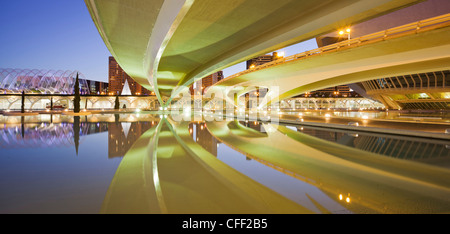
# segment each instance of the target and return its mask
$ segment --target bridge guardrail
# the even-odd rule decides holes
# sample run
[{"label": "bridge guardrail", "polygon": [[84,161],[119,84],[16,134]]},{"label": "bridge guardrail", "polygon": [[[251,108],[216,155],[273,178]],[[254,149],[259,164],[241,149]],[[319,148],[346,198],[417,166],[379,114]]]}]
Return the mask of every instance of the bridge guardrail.
[{"label": "bridge guardrail", "polygon": [[392,28],[382,31],[352,39],[325,46],[293,55],[275,60],[255,67],[232,75],[216,83],[219,84],[223,81],[239,76],[256,71],[288,62],[304,59],[313,56],[326,53],[337,51],[343,48],[349,48],[369,44],[388,39],[396,38],[408,35],[432,30],[438,28],[450,26],[450,13],[439,16],[423,20],[400,26]]}]

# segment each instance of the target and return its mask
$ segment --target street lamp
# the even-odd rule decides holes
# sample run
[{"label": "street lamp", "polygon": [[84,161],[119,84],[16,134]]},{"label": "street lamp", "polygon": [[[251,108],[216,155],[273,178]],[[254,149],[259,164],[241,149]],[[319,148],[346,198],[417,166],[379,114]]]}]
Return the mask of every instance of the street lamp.
[{"label": "street lamp", "polygon": [[352,39],[351,38],[351,34],[350,36],[351,32],[351,30],[352,29],[348,28],[344,31],[344,30],[339,31],[339,35],[341,35],[341,36],[345,34],[349,35],[348,36],[348,40]]}]

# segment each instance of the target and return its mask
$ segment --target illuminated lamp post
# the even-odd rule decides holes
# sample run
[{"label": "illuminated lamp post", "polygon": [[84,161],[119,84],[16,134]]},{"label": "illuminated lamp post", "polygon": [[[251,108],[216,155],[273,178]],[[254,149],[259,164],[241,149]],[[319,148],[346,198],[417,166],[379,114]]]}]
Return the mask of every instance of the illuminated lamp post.
[{"label": "illuminated lamp post", "polygon": [[337,98],[339,94],[339,89],[338,91],[337,87],[335,87],[335,91],[333,93]]},{"label": "illuminated lamp post", "polygon": [[283,58],[285,54],[282,50],[281,52],[277,53],[277,58]]},{"label": "illuminated lamp post", "polygon": [[339,31],[339,35],[341,35],[341,36],[345,34],[349,35],[348,36],[348,40],[352,39],[351,38],[351,30],[352,29],[348,28],[344,31],[344,30]]}]

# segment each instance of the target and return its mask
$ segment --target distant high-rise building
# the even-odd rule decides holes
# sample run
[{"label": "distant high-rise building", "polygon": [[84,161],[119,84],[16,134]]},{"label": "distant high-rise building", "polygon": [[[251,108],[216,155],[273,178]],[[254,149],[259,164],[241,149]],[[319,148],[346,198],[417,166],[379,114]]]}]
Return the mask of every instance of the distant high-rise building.
[{"label": "distant high-rise building", "polygon": [[255,67],[253,66],[258,66],[275,60],[279,57],[277,52],[273,52],[273,54],[272,55],[268,54],[256,57],[249,60],[247,60],[246,65],[246,69],[249,69]]},{"label": "distant high-rise building", "polygon": [[203,94],[207,87],[211,86],[224,78],[223,73],[223,71],[219,71],[217,72],[212,74],[205,77],[198,81],[194,82],[194,83],[190,88],[191,94]]},{"label": "distant high-rise building", "polygon": [[148,95],[152,93],[143,87],[138,83],[131,78],[120,66],[117,62],[114,57],[110,56],[109,59],[109,65],[108,84],[109,82],[108,93],[110,94],[119,95],[121,94],[126,81],[127,81],[132,95]]},{"label": "distant high-rise building", "polygon": [[91,94],[99,94],[99,95],[103,94],[107,94],[108,90],[108,83],[104,82],[88,80],[86,80],[87,83],[89,87],[90,93]]}]

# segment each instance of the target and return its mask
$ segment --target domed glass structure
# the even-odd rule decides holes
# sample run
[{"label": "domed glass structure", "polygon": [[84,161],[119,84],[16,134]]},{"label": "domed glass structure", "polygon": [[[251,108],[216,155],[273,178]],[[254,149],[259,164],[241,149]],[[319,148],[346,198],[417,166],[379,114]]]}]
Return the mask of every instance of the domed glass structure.
[{"label": "domed glass structure", "polygon": [[80,91],[84,94],[90,94],[88,84],[83,74],[77,71],[49,70],[27,69],[0,69],[0,93],[21,93],[23,90],[26,93],[58,94],[73,94],[76,75],[79,74],[79,79]]}]

